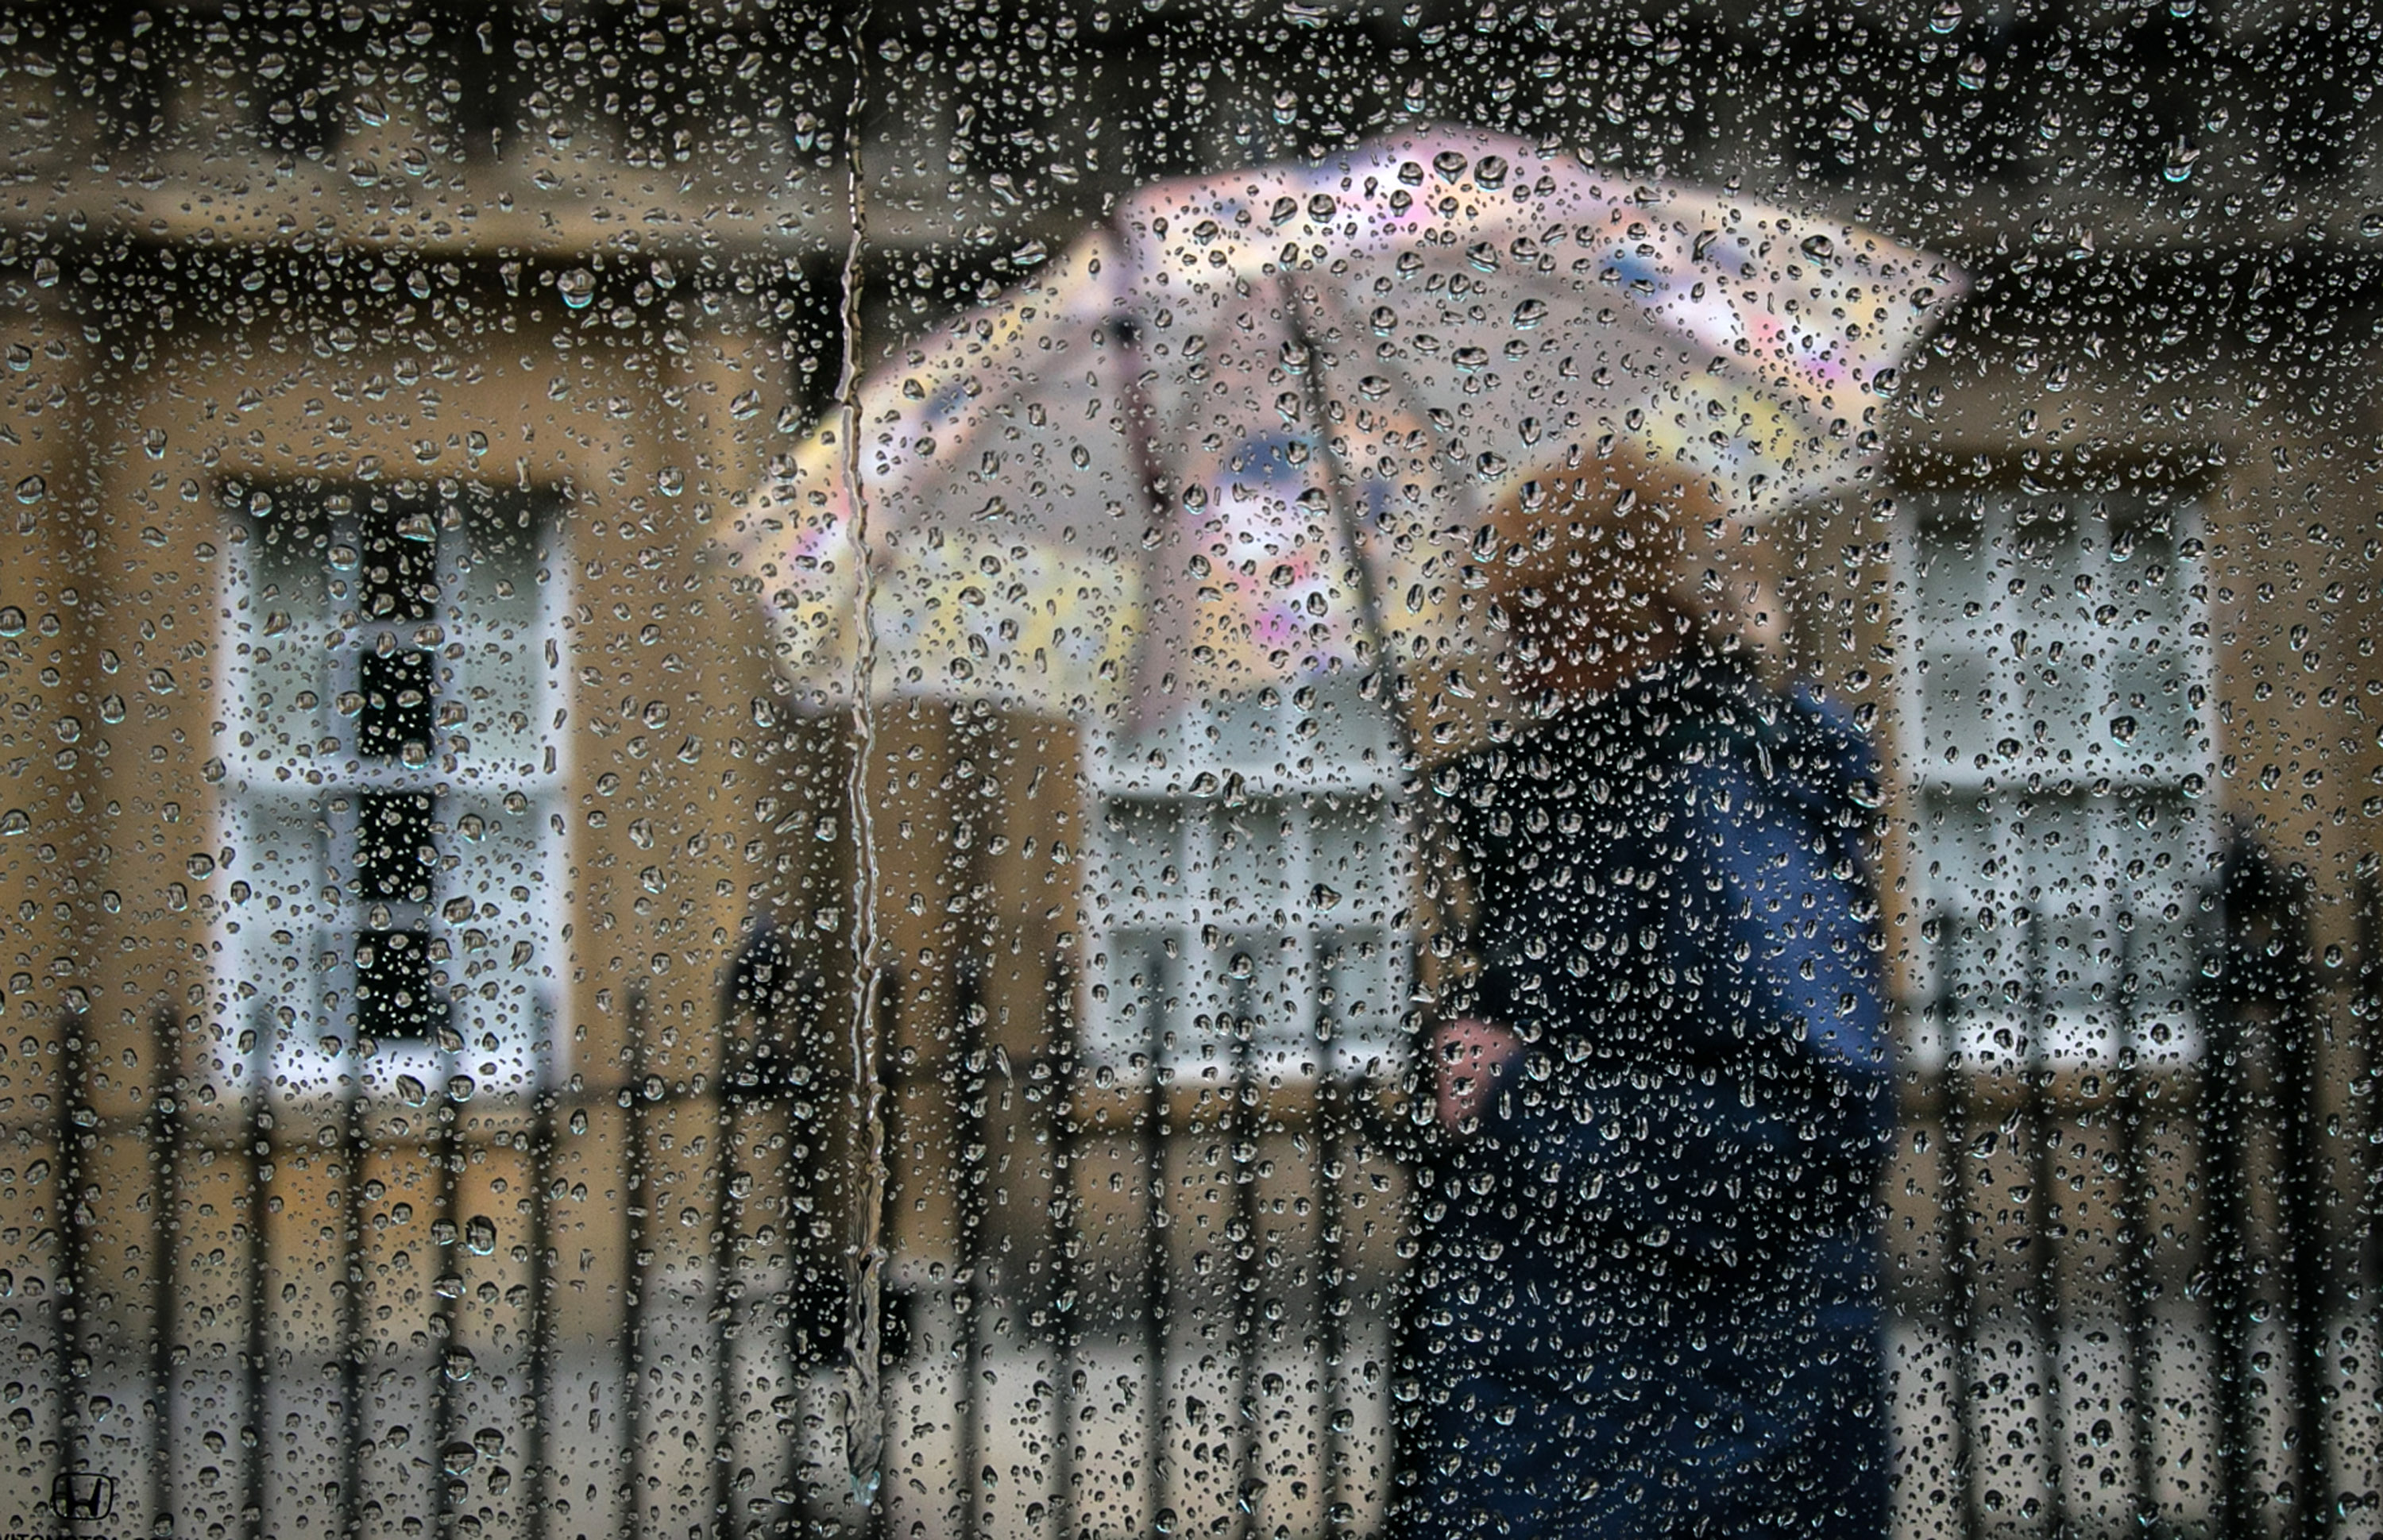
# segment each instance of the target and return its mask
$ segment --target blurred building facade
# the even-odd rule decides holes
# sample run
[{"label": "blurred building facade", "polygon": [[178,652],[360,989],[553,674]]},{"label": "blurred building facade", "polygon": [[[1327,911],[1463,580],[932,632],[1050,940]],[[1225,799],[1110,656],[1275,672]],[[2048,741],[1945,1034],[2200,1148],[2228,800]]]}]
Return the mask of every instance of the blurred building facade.
[{"label": "blurred building facade", "polygon": [[[0,1046],[0,1334],[11,1341],[0,1528],[53,1525],[80,1475],[105,1476],[124,1531],[582,1534],[883,1526],[888,1533],[1370,1532],[1392,1489],[1397,1272],[1409,1192],[1389,1088],[1431,951],[1398,894],[1375,893],[1368,990],[1384,1054],[1155,1066],[1108,1016],[1100,881],[1194,843],[1271,842],[1408,793],[1395,775],[1267,786],[1264,722],[1205,739],[1246,804],[1141,806],[1068,726],[942,707],[886,708],[858,763],[846,725],[796,711],[752,581],[716,541],[858,365],[982,296],[1151,178],[1309,153],[1424,117],[1534,135],[1603,165],[1834,210],[1964,264],[1973,294],[1877,421],[1887,452],[1871,493],[1784,519],[1753,560],[1785,599],[1781,666],[1821,677],[1878,733],[1891,774],[1883,867],[1908,1041],[1907,1156],[1893,1186],[1901,1521],[1912,1533],[2132,1522],[2144,1509],[2236,1534],[2370,1523],[2376,1445],[2369,1254],[2376,708],[2377,154],[2376,18],[2334,8],[2238,6],[1110,6],[466,4],[24,5],[0,17],[0,476],[12,523],[0,573],[0,961],[8,1031]],[[2275,980],[2215,1004],[2210,881],[2233,852],[2266,874]],[[860,1275],[867,1110],[857,1070],[884,1082],[883,1275]],[[2186,1361],[2285,1354],[2276,1397],[2203,1390]],[[852,1289],[888,1299],[883,1383],[849,1364],[844,1320]],[[870,900],[881,947],[863,969],[849,942]]]}]

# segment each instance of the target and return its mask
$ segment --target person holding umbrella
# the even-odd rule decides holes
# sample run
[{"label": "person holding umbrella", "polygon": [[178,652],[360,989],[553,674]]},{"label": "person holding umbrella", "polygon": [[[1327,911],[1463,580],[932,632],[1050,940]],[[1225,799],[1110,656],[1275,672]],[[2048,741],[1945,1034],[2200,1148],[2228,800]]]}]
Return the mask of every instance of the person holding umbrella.
[{"label": "person holding umbrella", "polygon": [[[1756,684],[1724,599],[1745,579],[1720,544],[1780,507],[1846,492],[1877,449],[1876,406],[1959,280],[1941,262],[1871,232],[1716,193],[1607,175],[1558,148],[1472,130],[1416,130],[1316,158],[1144,188],[1060,253],[1021,247],[1017,288],[893,355],[855,387],[779,481],[741,509],[723,538],[779,623],[781,670],[811,709],[850,711],[865,738],[878,702],[980,700],[1123,738],[1232,703],[1290,699],[1337,675],[1397,725],[1415,782],[1447,794],[1451,856],[1478,880],[1480,970],[1435,1044],[1451,1148],[1426,1200],[1411,1514],[1451,1534],[1810,1533],[1821,1482],[1851,1534],[1875,1517],[1877,1409],[1854,1391],[1876,1301],[1862,1226],[1883,1078],[1873,917],[1864,893],[1859,744],[1817,704]],[[875,1015],[856,1011],[854,1081],[873,1083]]]},{"label": "person holding umbrella", "polygon": [[1448,991],[1452,1015],[1430,1038],[1433,1105],[1444,1141],[1431,1173],[1407,1364],[1421,1412],[1411,1431],[1408,1511],[1415,1534],[1506,1536],[1877,1536],[1886,1531],[1888,1456],[1880,1370],[1881,1254],[1872,1201],[1892,1115],[1878,913],[1867,871],[1876,769],[1847,720],[1809,694],[1766,687],[1755,662],[1776,610],[1764,590],[1683,531],[1728,527],[1704,489],[1678,481],[1640,491],[1637,539],[1527,554],[1541,520],[1501,520],[1514,561],[1492,563],[1493,590],[1512,619],[1504,674],[1534,706],[1529,725],[1443,774],[1443,856],[1475,889],[1476,970]]}]

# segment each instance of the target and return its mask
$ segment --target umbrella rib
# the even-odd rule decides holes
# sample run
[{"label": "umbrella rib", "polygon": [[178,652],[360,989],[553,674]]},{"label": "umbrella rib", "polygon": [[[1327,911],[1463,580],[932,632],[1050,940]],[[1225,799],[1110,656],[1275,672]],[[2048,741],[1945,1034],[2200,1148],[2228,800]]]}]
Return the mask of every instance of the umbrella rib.
[{"label": "umbrella rib", "polygon": [[[1145,360],[1138,330],[1130,324],[1119,327],[1118,343],[1127,355],[1122,403],[1130,459],[1154,533],[1163,531],[1168,511],[1159,488],[1160,468],[1152,442],[1150,420],[1156,411],[1142,385]],[[1167,601],[1154,590],[1148,598],[1152,612],[1144,615],[1139,634],[1134,639],[1134,664],[1129,679],[1146,683],[1158,627],[1156,609]],[[1132,715],[1142,719],[1151,710],[1148,701],[1136,702]]]},{"label": "umbrella rib", "polygon": [[[1377,362],[1394,375],[1402,398],[1409,402],[1421,403],[1426,399],[1419,384],[1402,361],[1390,357],[1377,357]],[[1469,478],[1460,478],[1459,489],[1463,500],[1466,524],[1475,529],[1486,520],[1486,507],[1479,486]],[[1286,281],[1286,302],[1292,318],[1292,325],[1303,345],[1308,347],[1313,357],[1313,348],[1303,314],[1290,299]],[[1315,390],[1310,393],[1320,397],[1320,381]]]}]

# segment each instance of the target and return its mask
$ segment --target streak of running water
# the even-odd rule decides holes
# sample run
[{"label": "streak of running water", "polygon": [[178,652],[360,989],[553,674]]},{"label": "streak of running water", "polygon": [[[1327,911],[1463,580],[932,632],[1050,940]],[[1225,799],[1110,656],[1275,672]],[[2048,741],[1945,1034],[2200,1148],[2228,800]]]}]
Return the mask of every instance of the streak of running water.
[{"label": "streak of running water", "polygon": [[883,1437],[880,1394],[883,1270],[883,1200],[888,1177],[884,1155],[885,1124],[875,905],[877,882],[869,782],[875,726],[871,688],[876,647],[871,557],[859,457],[859,270],[866,230],[866,192],[859,131],[868,83],[864,39],[870,8],[864,3],[850,11],[847,23],[852,73],[847,118],[847,194],[851,227],[841,276],[842,349],[836,396],[845,487],[851,513],[858,567],[858,633],[852,756],[846,787],[854,847],[851,942],[854,971],[849,1037],[853,1111],[861,1137],[854,1239],[848,1263],[851,1283],[842,1386],[846,1466],[855,1502],[871,1502],[879,1487]]}]

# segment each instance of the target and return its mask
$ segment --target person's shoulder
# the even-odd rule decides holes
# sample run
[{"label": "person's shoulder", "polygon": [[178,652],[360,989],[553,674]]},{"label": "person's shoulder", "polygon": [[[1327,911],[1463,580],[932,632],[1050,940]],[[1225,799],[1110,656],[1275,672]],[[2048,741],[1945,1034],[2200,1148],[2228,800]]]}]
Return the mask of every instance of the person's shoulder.
[{"label": "person's shoulder", "polygon": [[1783,771],[1792,778],[1821,782],[1858,806],[1875,806],[1880,768],[1873,746],[1850,710],[1808,684],[1799,684],[1783,696],[1780,715]]},{"label": "person's shoulder", "polygon": [[1768,787],[1809,809],[1850,813],[1878,806],[1879,768],[1873,748],[1851,711],[1807,682],[1778,690],[1763,683],[1747,659],[1723,653],[1684,659],[1649,695],[1666,705],[1667,761],[1703,777]]},{"label": "person's shoulder", "polygon": [[1675,656],[1642,675],[1617,697],[1615,715],[1632,737],[1656,746],[1658,763],[1674,767],[1703,762],[1716,754],[1732,758],[1737,750],[1768,744],[1777,737],[1782,699],[1762,685],[1745,659],[1729,654],[1701,649]]}]

